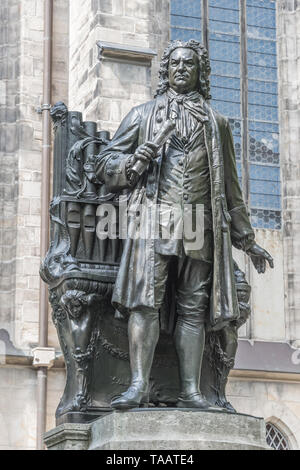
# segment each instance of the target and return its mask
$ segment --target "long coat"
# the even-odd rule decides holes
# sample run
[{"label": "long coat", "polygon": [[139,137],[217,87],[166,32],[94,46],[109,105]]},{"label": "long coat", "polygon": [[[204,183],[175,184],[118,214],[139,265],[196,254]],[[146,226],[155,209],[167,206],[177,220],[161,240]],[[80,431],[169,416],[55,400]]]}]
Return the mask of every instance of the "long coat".
[{"label": "long coat", "polygon": [[[254,235],[242,195],[238,179],[232,135],[228,120],[216,112],[203,100],[203,108],[209,118],[205,124],[205,137],[210,171],[214,245],[213,278],[210,306],[210,327],[216,330],[223,327],[228,322],[239,318],[239,311],[233,271],[232,245],[245,250],[253,243]],[[113,139],[104,151],[97,157],[96,172],[99,180],[105,183],[109,191],[116,192],[129,187],[131,193],[128,206],[128,227],[134,222],[136,205],[141,204],[148,209],[147,224],[154,229],[155,216],[151,217],[151,207],[156,204],[160,171],[160,162],[164,155],[163,149],[160,158],[155,160],[135,187],[131,189],[127,176],[127,162],[138,146],[148,141],[152,141],[161,123],[166,121],[168,109],[168,95],[163,94],[151,101],[132,109],[122,122]],[[120,267],[116,281],[112,300],[114,305],[122,312],[154,306],[154,239],[128,238],[125,242]]]}]

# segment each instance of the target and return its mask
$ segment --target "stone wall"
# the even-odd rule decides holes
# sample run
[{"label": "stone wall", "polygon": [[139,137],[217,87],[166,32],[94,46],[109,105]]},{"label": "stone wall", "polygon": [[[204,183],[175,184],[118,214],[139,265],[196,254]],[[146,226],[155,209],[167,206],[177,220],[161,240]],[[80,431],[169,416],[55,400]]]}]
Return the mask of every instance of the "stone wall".
[{"label": "stone wall", "polygon": [[300,449],[300,428],[299,424],[300,410],[300,384],[282,380],[282,381],[267,380],[261,379],[260,380],[245,376],[244,378],[231,378],[228,385],[228,398],[238,412],[264,418],[266,422],[270,422],[278,427],[286,436],[289,440],[292,449]]},{"label": "stone wall", "polygon": [[16,250],[16,234],[18,199],[18,158],[17,154],[18,144],[18,124],[20,113],[17,104],[20,98],[16,92],[19,88],[20,76],[19,56],[20,52],[20,13],[17,0],[11,1],[1,1],[0,10],[1,25],[0,38],[0,164],[0,291],[0,315],[1,327],[11,332],[12,328],[11,318],[14,318],[15,304],[14,300],[15,290]]},{"label": "stone wall", "polygon": [[[43,48],[44,0],[2,0],[0,6],[1,27],[0,32],[0,212],[0,331],[5,330],[9,333],[11,344],[20,350],[15,353],[31,354],[31,348],[38,342],[40,239],[40,213],[42,129],[41,116],[36,109],[42,105],[43,76]],[[1,354],[5,353],[5,345],[0,339],[0,449],[34,449],[36,445],[36,371],[30,367],[22,365],[12,365],[15,359],[11,355],[9,365]],[[53,102],[61,99],[68,103],[68,0],[54,0],[53,89]],[[50,374],[48,383],[52,421],[52,426],[57,403],[51,406],[51,390],[55,389],[56,379],[52,380],[54,374]],[[59,348],[55,328],[49,320],[49,344]],[[59,371],[63,377],[65,371]]]},{"label": "stone wall", "polygon": [[[1,265],[0,278],[0,328],[8,331],[15,346],[22,349],[28,354],[38,339],[38,326],[40,214],[41,126],[41,116],[35,110],[42,104],[43,0],[2,0],[0,7],[0,203],[1,207],[0,248]],[[97,121],[100,128],[114,132],[122,119],[131,107],[147,100],[154,94],[160,55],[169,38],[169,0],[54,0],[53,96],[52,103],[62,99],[71,110],[82,111],[85,119]],[[291,341],[299,345],[300,337],[300,215],[300,172],[298,152],[300,133],[299,109],[300,81],[298,42],[300,18],[300,8],[294,0],[278,0],[278,43],[282,184],[283,192],[283,232],[264,230],[257,230],[257,241],[275,257],[275,271],[270,270],[262,277],[251,268],[250,273],[253,313],[251,323],[240,332],[242,336],[265,341]],[[34,448],[36,420],[36,373],[31,367],[0,365],[0,449]],[[300,445],[299,427],[300,407],[299,400],[300,384],[285,381],[253,380],[245,374],[244,378],[231,378],[229,389],[230,398],[239,411],[278,421],[282,429],[286,427],[295,448]],[[155,51],[157,55],[150,64],[135,61],[133,57],[98,60],[97,40]],[[54,369],[49,372],[48,386],[47,429],[53,428],[55,410],[64,387],[64,371]],[[49,320],[49,344],[58,348],[56,330]],[[242,268],[245,264],[244,254],[239,253]]]},{"label": "stone wall", "polygon": [[285,282],[284,286],[285,294],[285,302],[287,339],[293,341],[300,347],[300,221],[300,165],[299,152],[300,130],[300,48],[300,33],[299,29],[300,19],[300,7],[299,2],[292,0],[282,0],[278,2],[278,42],[279,74],[280,117],[281,127],[281,146],[280,150],[281,158],[282,183],[283,193],[282,201],[283,211],[283,232],[284,266]]},{"label": "stone wall", "polygon": [[283,236],[281,231],[262,229],[255,229],[256,242],[271,254],[274,260],[274,269],[267,268],[265,274],[258,274],[247,255],[238,250],[233,249],[234,258],[237,262],[240,268],[247,274],[247,278],[251,286],[251,316],[248,322],[239,329],[239,337],[253,340],[276,341],[287,341],[286,322],[284,300],[284,267],[283,244]]},{"label": "stone wall", "polygon": [[[34,450],[36,447],[36,415],[37,411],[36,406],[36,371],[30,367],[26,366],[0,366],[0,450]],[[50,370],[48,376],[47,405],[47,429],[52,429],[55,425],[55,411],[64,387],[65,375],[63,370],[60,369]]]},{"label": "stone wall", "polygon": [[265,274],[260,274],[251,266],[250,282],[252,289],[252,295],[251,299],[252,305],[252,317],[250,321],[250,335],[251,339],[266,341],[280,341],[284,342],[287,340],[286,333],[286,326],[284,306],[284,285],[282,232],[274,230],[256,230],[256,240],[258,244],[271,253],[274,260],[274,269],[267,268]]},{"label": "stone wall", "polygon": [[133,0],[129,2],[124,0],[83,1],[73,0],[70,6],[70,23],[75,27],[70,29],[70,87],[69,100],[72,110],[83,111],[84,119],[97,121],[100,129],[107,130],[114,132],[122,119],[132,107],[150,99],[155,89],[158,65],[157,59],[153,60],[152,68],[144,64],[139,64],[132,58],[99,62],[97,42],[104,41],[116,44],[138,47],[142,49],[153,49],[159,58],[169,38],[169,1],[155,0]]},{"label": "stone wall", "polygon": [[36,427],[36,404],[33,398],[36,394],[36,372],[30,368],[6,367],[0,367],[0,450],[13,450],[30,449],[34,450],[36,446],[35,443],[36,437],[35,433]]},{"label": "stone wall", "polygon": [[[37,341],[39,286],[40,238],[41,148],[42,131],[41,116],[36,110],[42,104],[43,70],[43,10],[44,2],[41,0],[1,1],[1,11],[3,24],[1,42],[1,49],[3,57],[0,86],[1,96],[1,135],[2,139],[1,154],[1,182],[3,194],[0,201],[3,208],[4,221],[1,225],[1,259],[3,263],[1,286],[1,327],[7,329],[16,345],[26,349]],[[63,0],[54,0],[54,9],[53,100],[60,98],[67,101],[68,89],[68,3]]]}]

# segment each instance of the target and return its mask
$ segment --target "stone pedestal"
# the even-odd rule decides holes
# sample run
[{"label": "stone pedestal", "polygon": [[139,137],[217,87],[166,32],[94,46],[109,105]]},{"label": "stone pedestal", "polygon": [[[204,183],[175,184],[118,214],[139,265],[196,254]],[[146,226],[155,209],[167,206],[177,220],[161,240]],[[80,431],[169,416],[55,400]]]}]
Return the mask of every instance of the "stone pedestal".
[{"label": "stone pedestal", "polygon": [[49,432],[45,436],[45,442],[48,450],[69,450],[73,449],[92,450],[264,450],[269,449],[266,443],[265,434],[265,424],[263,419],[241,414],[232,414],[224,412],[211,412],[158,408],[160,409],[142,409],[123,412],[114,412],[93,422],[89,425],[71,424],[64,424]]},{"label": "stone pedestal", "polygon": [[71,423],[67,424],[62,424],[50,431],[45,434],[44,442],[48,450],[88,450],[90,441],[90,436],[91,426],[88,424],[80,424]]}]

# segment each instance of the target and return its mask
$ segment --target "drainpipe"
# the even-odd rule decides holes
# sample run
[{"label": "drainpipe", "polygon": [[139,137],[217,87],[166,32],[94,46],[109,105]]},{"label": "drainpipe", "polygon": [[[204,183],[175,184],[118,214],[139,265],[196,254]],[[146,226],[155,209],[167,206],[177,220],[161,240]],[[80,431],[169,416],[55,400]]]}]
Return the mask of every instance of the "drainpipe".
[{"label": "drainpipe", "polygon": [[[50,115],[51,93],[52,50],[53,18],[53,0],[44,0],[44,38],[43,42],[44,46],[43,83],[43,103],[41,108],[42,118],[42,171],[41,194],[41,220],[40,253],[42,260],[45,256],[49,246],[49,218],[50,190],[50,171],[51,149],[51,126]],[[34,364],[37,368],[37,449],[40,450],[44,449],[43,437],[46,429],[47,385],[47,372],[52,363],[48,361],[47,356],[49,352],[48,343],[48,289],[46,284],[40,279],[39,320],[39,347],[33,351],[34,359]]]}]

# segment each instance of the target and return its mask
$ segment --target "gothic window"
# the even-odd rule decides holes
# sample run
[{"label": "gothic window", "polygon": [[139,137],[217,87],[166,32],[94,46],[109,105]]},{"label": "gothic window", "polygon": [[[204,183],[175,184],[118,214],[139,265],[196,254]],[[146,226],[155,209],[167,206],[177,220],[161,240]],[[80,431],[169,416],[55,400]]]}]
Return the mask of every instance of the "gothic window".
[{"label": "gothic window", "polygon": [[251,209],[252,225],[258,228],[281,229],[281,199],[279,145],[277,60],[276,45],[276,2],[272,0],[171,0],[171,39],[187,40],[191,38],[202,41],[209,50],[212,70],[211,83],[212,107],[228,117],[233,131],[239,176],[245,199]]},{"label": "gothic window", "polygon": [[267,423],[266,426],[266,436],[267,444],[271,447],[276,450],[288,450],[290,449],[289,444],[287,439],[276,426],[271,423]]}]

